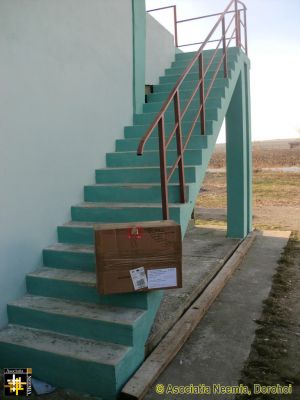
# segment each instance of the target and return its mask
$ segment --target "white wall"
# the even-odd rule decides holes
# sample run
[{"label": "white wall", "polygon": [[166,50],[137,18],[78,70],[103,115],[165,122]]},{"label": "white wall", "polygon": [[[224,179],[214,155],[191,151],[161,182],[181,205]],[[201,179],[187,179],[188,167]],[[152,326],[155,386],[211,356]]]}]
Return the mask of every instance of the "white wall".
[{"label": "white wall", "polygon": [[0,5],[0,172],[1,191],[0,212],[0,327],[6,323],[6,303],[22,295],[25,291],[25,274],[41,265],[41,252],[44,247],[56,241],[56,226],[70,220],[70,206],[83,200],[83,184],[94,183],[94,169],[105,166],[105,153],[114,150],[114,139],[123,136],[123,126],[132,122],[132,9],[131,0],[1,0]]},{"label": "white wall", "polygon": [[174,62],[175,53],[174,38],[172,34],[168,31],[161,25],[149,14],[147,14],[146,25],[146,84],[157,84],[159,80],[159,76],[163,75],[165,69],[170,67],[173,60]]}]

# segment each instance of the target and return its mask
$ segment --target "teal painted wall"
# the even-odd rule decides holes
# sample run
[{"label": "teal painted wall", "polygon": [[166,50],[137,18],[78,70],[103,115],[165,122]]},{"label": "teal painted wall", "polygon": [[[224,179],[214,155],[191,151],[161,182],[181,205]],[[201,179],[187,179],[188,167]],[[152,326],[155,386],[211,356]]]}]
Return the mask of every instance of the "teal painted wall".
[{"label": "teal painted wall", "polygon": [[132,0],[132,18],[133,40],[133,108],[135,113],[141,113],[145,97],[145,54],[146,40],[146,17],[145,0]]},{"label": "teal painted wall", "polygon": [[123,126],[131,124],[133,99],[132,92],[133,52],[132,33],[132,0],[54,0],[48,1],[24,0],[0,1],[0,85],[1,89],[0,104],[1,131],[0,162],[1,197],[0,218],[0,327],[6,323],[6,303],[19,297],[25,292],[25,274],[37,268],[41,263],[42,248],[56,241],[56,226],[69,220],[70,205],[83,201],[83,184],[94,183],[94,169],[105,165],[105,153],[114,150],[114,139],[123,137]]}]

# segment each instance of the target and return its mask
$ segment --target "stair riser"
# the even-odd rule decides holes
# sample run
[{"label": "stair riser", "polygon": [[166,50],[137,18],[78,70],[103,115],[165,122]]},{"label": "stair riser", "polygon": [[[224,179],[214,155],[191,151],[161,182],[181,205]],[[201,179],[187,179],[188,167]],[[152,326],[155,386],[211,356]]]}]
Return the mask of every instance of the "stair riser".
[{"label": "stair riser", "polygon": [[[111,323],[104,321],[99,321],[85,318],[84,315],[78,318],[74,317],[44,312],[39,310],[17,307],[13,305],[8,305],[8,318],[10,323],[17,325],[27,326],[33,328],[45,330],[49,330],[64,334],[68,334],[81,337],[131,346],[134,346],[133,339],[133,326],[115,323]],[[134,328],[138,330],[138,323]]]},{"label": "stair riser", "polygon": [[[158,152],[146,152],[141,156],[137,156],[136,153],[107,153],[106,158],[108,167],[115,167],[142,166],[156,166],[160,165],[159,160],[159,156]],[[201,165],[201,150],[187,150],[184,155],[184,163],[187,165]],[[177,153],[173,151],[167,153],[167,165],[173,165],[177,157]]]},{"label": "stair riser", "polygon": [[[124,132],[124,136],[126,139],[137,138],[142,138],[147,131],[150,125],[136,125],[129,127],[125,127]],[[185,136],[189,131],[193,122],[192,120],[187,122],[182,122],[181,129],[182,127],[182,135]],[[213,131],[214,121],[206,119],[206,135],[210,135]],[[174,128],[174,124],[167,123],[165,126],[165,132],[167,138],[170,135]],[[194,134],[197,134],[197,132],[200,132],[200,122],[196,122],[194,130]],[[151,138],[157,137],[158,133],[158,129],[156,126],[153,131]]]},{"label": "stair riser", "polygon": [[[117,200],[123,203],[123,202],[154,203],[159,203],[161,200],[161,186],[138,188],[133,188],[129,186],[119,187],[86,186],[84,189],[84,197],[85,201],[90,202],[112,202]],[[168,190],[169,200],[171,202],[180,202],[180,194],[178,186],[169,186]],[[186,196],[188,200],[188,187],[186,190]]]},{"label": "stair riser", "polygon": [[[57,230],[58,242],[63,243],[68,243],[89,244],[94,244],[94,228],[90,227],[77,227],[62,226],[58,226]],[[71,233],[70,235],[68,234]]]},{"label": "stair riser", "polygon": [[[96,183],[120,183],[124,182],[137,183],[142,183],[146,182],[153,183],[160,183],[160,169],[157,167],[150,168],[137,168],[127,169],[105,170],[96,170]],[[195,171],[194,167],[185,167],[185,175],[186,183],[190,183],[195,182]],[[178,175],[175,171],[171,179],[171,183],[175,183],[178,182]]]},{"label": "stair riser", "polygon": [[[155,112],[159,112],[163,106],[163,102],[156,102],[154,103],[145,103],[143,106],[143,112],[148,113]],[[216,108],[221,107],[222,102],[220,98],[215,98],[209,97],[207,101],[206,102],[206,108]],[[199,106],[200,95],[196,94],[194,98],[191,103],[190,107],[195,108]],[[183,110],[187,103],[188,100],[189,99],[185,98],[181,100],[181,111]],[[170,105],[169,107],[171,107],[174,111],[174,107]]]},{"label": "stair riser", "polygon": [[[140,141],[137,139],[116,140],[116,151],[133,151],[137,150]],[[201,149],[207,146],[207,135],[202,136],[198,135],[199,136],[192,136],[188,144],[188,149]],[[159,146],[158,139],[150,139],[145,146],[145,150],[157,150]],[[176,137],[171,142],[168,148],[171,150],[176,150],[177,146]],[[146,179],[145,182],[149,182]]]},{"label": "stair riser", "polygon": [[[110,365],[103,365],[99,363],[89,362],[73,357],[69,357],[54,353],[32,349],[27,347],[4,343],[0,343],[1,362],[0,368],[15,368],[22,365],[27,366],[29,362],[33,370],[33,376],[38,379],[45,381],[55,386],[72,389],[72,391],[77,391],[81,393],[87,393],[97,396],[97,395],[106,400],[114,400],[118,391],[120,390],[120,384],[116,384],[116,370],[114,366]],[[131,362],[128,365],[127,380],[134,370]],[[95,384],[95,377],[97,377],[97,384]]]},{"label": "stair riser", "polygon": [[[87,208],[73,206],[71,209],[72,221],[83,221],[104,223],[109,222],[115,223],[122,222],[150,221],[163,219],[162,212],[160,208],[141,207],[135,208],[122,208],[120,205],[120,208],[106,208],[102,207],[92,208]],[[179,223],[180,223],[180,210],[177,208],[170,208],[170,219],[172,219]]]},{"label": "stair riser", "polygon": [[[65,281],[27,276],[26,279],[28,293],[36,295],[58,298],[91,303],[126,307],[147,309],[148,305],[148,293],[132,293],[117,295],[100,295],[97,290],[95,285],[85,285],[79,282],[78,283]],[[74,233],[72,229],[61,231],[60,239],[63,241],[65,236],[67,243],[76,243],[79,236],[78,232]]]},{"label": "stair riser", "polygon": [[[157,113],[146,113],[142,114],[135,114],[133,120],[135,125],[136,124],[142,125],[147,124],[149,124],[150,125],[154,120],[157,115]],[[196,108],[189,109],[184,116],[183,120],[183,124],[186,121],[193,121],[198,111],[198,108],[194,107]],[[206,119],[211,120],[216,120],[218,117],[218,109],[214,108],[206,108]],[[171,111],[167,111],[165,115],[165,122],[168,123],[172,122],[175,123],[175,119],[174,112],[172,109]]]},{"label": "stair riser", "polygon": [[[165,84],[153,85],[153,93],[168,92],[169,92],[173,89],[174,85],[173,83],[169,83]],[[197,82],[193,81],[184,81],[181,86],[181,90],[195,90],[195,89]],[[221,79],[216,79],[213,84],[214,89],[215,88],[221,88],[227,85],[228,84],[228,80],[224,78]],[[206,91],[211,83],[211,82],[207,81],[205,81],[205,89]]]},{"label": "stair riser", "polygon": [[[161,102],[166,100],[169,94],[168,90],[167,92],[162,92],[150,93],[148,96],[147,94],[148,102]],[[211,91],[209,97],[224,97],[225,93],[225,86],[223,87],[216,87],[214,86]],[[180,95],[181,99],[186,99],[191,97],[193,91],[191,90],[181,90]]]},{"label": "stair riser", "polygon": [[74,269],[92,272],[96,271],[95,270],[95,253],[81,253],[69,251],[63,251],[44,249],[43,253],[43,257],[44,265],[48,267],[62,268],[67,269]]}]

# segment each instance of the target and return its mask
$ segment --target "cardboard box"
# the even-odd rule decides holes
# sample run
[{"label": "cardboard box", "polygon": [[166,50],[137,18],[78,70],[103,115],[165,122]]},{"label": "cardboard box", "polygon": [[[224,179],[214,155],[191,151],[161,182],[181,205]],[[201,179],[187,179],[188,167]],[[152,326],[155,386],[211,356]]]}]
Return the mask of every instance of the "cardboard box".
[{"label": "cardboard box", "polygon": [[125,293],[161,289],[166,289],[182,287],[182,247],[181,230],[180,225],[170,220],[165,221],[159,221],[112,224],[102,224],[95,227],[95,239],[96,261],[97,285],[98,291],[102,294]]}]

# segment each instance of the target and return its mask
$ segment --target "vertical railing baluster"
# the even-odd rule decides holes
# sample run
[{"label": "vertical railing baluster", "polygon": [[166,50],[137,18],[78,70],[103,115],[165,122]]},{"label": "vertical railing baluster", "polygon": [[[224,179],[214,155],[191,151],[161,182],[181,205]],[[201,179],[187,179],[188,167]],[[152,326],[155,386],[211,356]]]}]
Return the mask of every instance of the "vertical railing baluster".
[{"label": "vertical railing baluster", "polygon": [[160,167],[161,183],[161,187],[162,207],[163,219],[165,220],[169,219],[168,193],[167,170],[166,149],[165,136],[164,117],[163,113],[158,123],[159,145]]},{"label": "vertical railing baluster", "polygon": [[200,106],[199,104],[200,110],[200,117],[201,131],[201,135],[205,134],[205,109],[204,90],[204,67],[203,56],[203,52],[201,52],[199,56],[199,70],[200,90]]},{"label": "vertical railing baluster", "polygon": [[228,75],[227,58],[227,53],[226,40],[225,33],[226,35],[225,28],[225,16],[223,16],[222,23],[222,36],[223,48],[224,72],[224,76],[226,79]]},{"label": "vertical railing baluster", "polygon": [[177,23],[177,12],[176,5],[174,5],[173,8],[174,14],[173,12],[174,20],[174,32],[175,46],[177,49],[178,45],[178,40]]},{"label": "vertical railing baluster", "polygon": [[238,36],[239,42],[239,46],[240,48],[242,43],[241,40],[241,15],[239,10],[237,15],[238,15],[237,21],[238,19]]},{"label": "vertical railing baluster", "polygon": [[247,37],[247,14],[246,16],[247,12],[245,7],[244,9],[244,34],[245,46],[245,50],[246,54],[248,54],[248,50]]},{"label": "vertical railing baluster", "polygon": [[239,47],[239,32],[238,15],[238,5],[237,0],[234,0],[235,16],[235,25],[236,41],[236,47]]},{"label": "vertical railing baluster", "polygon": [[180,104],[179,91],[177,90],[174,97],[174,105],[175,117],[175,121],[178,125],[176,131],[177,156],[181,158],[180,159],[178,165],[179,180],[180,188],[180,200],[181,204],[186,202],[185,189],[185,185],[184,164],[182,146],[182,138],[181,121]]}]

